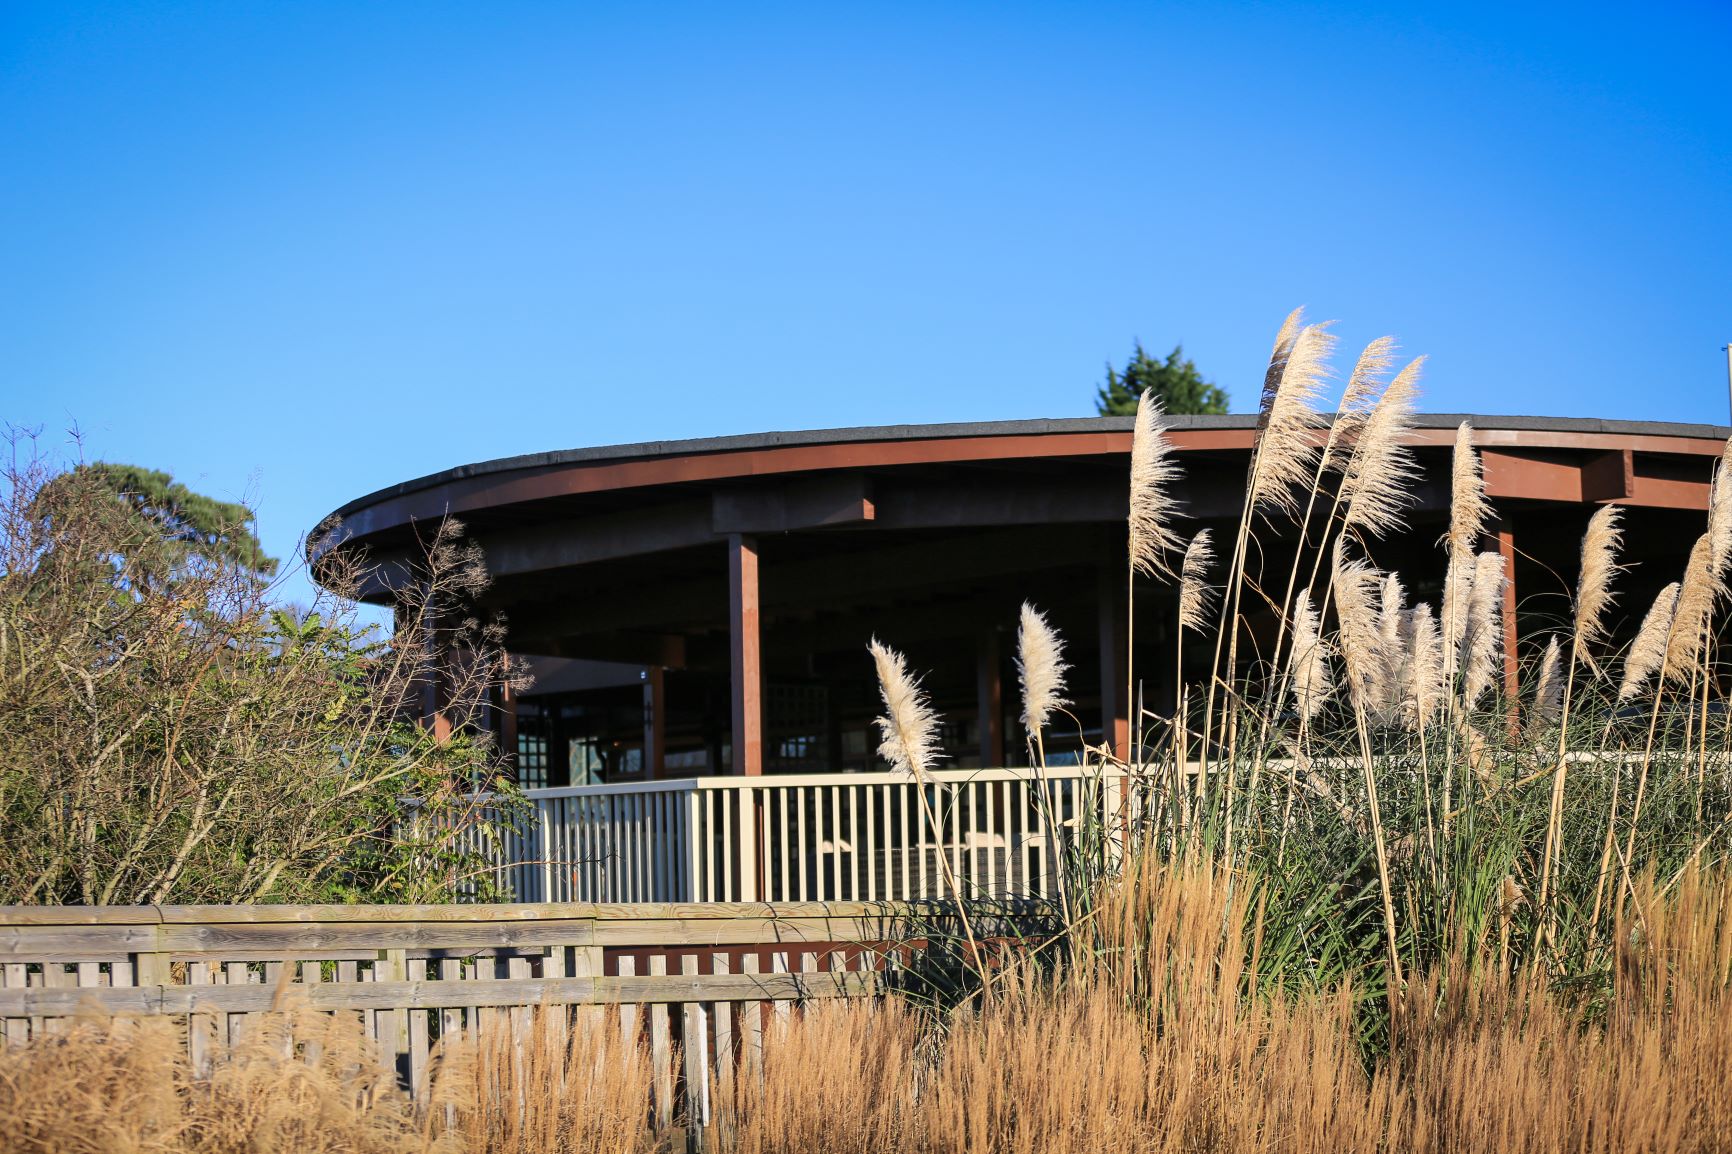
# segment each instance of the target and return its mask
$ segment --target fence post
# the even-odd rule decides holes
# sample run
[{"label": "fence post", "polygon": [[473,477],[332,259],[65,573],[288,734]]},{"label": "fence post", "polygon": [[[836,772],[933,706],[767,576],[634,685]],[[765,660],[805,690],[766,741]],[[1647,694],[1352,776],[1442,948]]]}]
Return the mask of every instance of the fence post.
[{"label": "fence post", "polygon": [[[380,1016],[378,1041],[381,1061],[388,1070],[394,1073],[400,1086],[412,1088],[412,1072],[410,1065],[409,1010],[399,1008],[384,1011]],[[406,948],[385,949],[383,960],[375,965],[385,970],[385,981],[403,982],[408,980],[407,953]]]},{"label": "fence post", "polygon": [[535,815],[538,825],[537,838],[541,863],[541,890],[540,901],[547,902],[558,900],[555,896],[553,882],[553,839],[555,803],[551,799],[537,798]]}]

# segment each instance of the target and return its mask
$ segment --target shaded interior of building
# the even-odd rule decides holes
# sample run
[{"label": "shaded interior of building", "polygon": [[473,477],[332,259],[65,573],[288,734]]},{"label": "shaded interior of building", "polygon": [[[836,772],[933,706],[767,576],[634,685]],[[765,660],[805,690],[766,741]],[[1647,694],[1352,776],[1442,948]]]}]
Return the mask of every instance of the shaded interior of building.
[{"label": "shaded interior of building", "polygon": [[[524,786],[584,784],[734,772],[803,773],[879,769],[873,720],[882,710],[866,644],[874,636],[905,653],[943,718],[942,743],[950,767],[1027,764],[1014,655],[1019,607],[1026,600],[1045,612],[1067,644],[1069,707],[1046,736],[1049,761],[1074,759],[1084,744],[1128,752],[1124,457],[1101,456],[937,464],[738,483],[719,493],[675,485],[581,498],[585,525],[615,522],[642,545],[578,565],[524,563],[519,554],[557,538],[565,515],[558,501],[468,516],[470,530],[504,565],[482,607],[505,616],[511,651],[529,660],[537,682],[512,703],[518,773]],[[1506,689],[1526,676],[1547,634],[1569,619],[1581,532],[1597,504],[1575,499],[1494,498],[1498,518],[1481,547],[1505,552],[1513,581],[1506,603]],[[1162,741],[1181,667],[1187,684],[1202,680],[1214,659],[1216,635],[1177,631],[1173,582],[1136,578],[1134,679],[1147,743]],[[1657,590],[1679,575],[1704,519],[1699,509],[1643,507],[1629,510],[1613,649],[1626,641]],[[1402,576],[1410,602],[1439,603],[1446,559],[1438,541],[1447,525],[1447,449],[1426,447],[1407,531],[1364,544],[1371,561]],[[1241,673],[1253,674],[1274,640],[1278,604],[1296,567],[1303,586],[1316,550],[1297,550],[1292,522],[1275,515],[1257,520],[1244,596]],[[1181,530],[1214,529],[1222,579],[1242,504],[1244,453],[1186,452]],[[748,768],[734,737],[740,728],[740,632],[755,627],[759,670],[756,757]],[[1640,461],[1648,478],[1697,486],[1706,478],[1701,458],[1648,453]],[[657,527],[678,525],[700,496],[713,538],[691,545],[670,529],[662,549]],[[756,624],[742,620],[742,596],[750,601]]]}]

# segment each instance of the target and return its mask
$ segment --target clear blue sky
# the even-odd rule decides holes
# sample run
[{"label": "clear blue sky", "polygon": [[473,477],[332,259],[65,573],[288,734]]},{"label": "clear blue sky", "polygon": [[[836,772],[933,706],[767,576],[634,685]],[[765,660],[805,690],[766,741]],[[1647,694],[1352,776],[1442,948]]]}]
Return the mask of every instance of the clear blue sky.
[{"label": "clear blue sky", "polygon": [[1146,4],[827,6],[256,4],[8,5],[0,17],[0,417],[58,432],[76,420],[91,455],[169,469],[198,489],[257,501],[267,546],[282,555],[321,514],[361,492],[461,462],[550,448],[786,428],[1086,414],[1105,359],[1123,360],[1135,336],[1161,352],[1178,342],[1246,408],[1275,326],[1293,304],[1336,318],[1350,346],[1387,331],[1430,360],[1427,409],[1726,421],[1725,343],[1732,331],[1732,15],[1726,4],[1595,7]]}]

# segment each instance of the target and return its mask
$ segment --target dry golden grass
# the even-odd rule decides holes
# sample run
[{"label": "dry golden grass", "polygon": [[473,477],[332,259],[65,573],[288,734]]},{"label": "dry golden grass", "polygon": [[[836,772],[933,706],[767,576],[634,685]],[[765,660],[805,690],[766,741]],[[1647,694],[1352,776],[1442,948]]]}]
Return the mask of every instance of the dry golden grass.
[{"label": "dry golden grass", "polygon": [[311,1014],[294,1020],[295,1034],[318,1049],[311,1062],[284,1059],[285,1018],[261,1018],[208,1080],[196,1080],[186,1054],[184,1031],[167,1019],[78,1021],[64,1034],[0,1053],[0,1149],[10,1154],[181,1154],[270,1154],[291,1152],[377,1154],[462,1149],[454,1140],[434,1138],[422,1131],[409,1104],[381,1069],[357,1024],[333,1017]]},{"label": "dry golden grass", "polygon": [[[766,1041],[760,1075],[742,1067],[731,1090],[717,1089],[711,1148],[748,1154],[836,1151],[864,1154],[1080,1154],[1098,1151],[1711,1151],[1732,1149],[1732,890],[1724,878],[1686,872],[1669,894],[1646,882],[1618,932],[1610,1004],[1577,1007],[1525,973],[1506,974],[1491,957],[1459,952],[1444,969],[1415,980],[1402,997],[1386,1059],[1368,1068],[1356,1029],[1357,992],[1346,986],[1299,996],[1259,988],[1256,896],[1214,867],[1146,861],[1102,893],[1085,955],[1059,980],[1023,972],[1000,983],[991,999],[942,1016],[891,1001],[814,1006]],[[625,1048],[615,1029],[553,1030],[547,1017],[530,1027],[521,1053],[504,1033],[484,1047],[461,1046],[438,1063],[427,1107],[418,1112],[382,1076],[353,1024],[332,1020],[317,1063],[286,1059],[281,1028],[263,1027],[205,1083],[192,1079],[176,1030],[165,1022],[78,1025],[68,1036],[0,1054],[0,1150],[26,1152],[342,1151],[645,1152],[669,1148],[674,1134],[652,1130],[651,1068],[642,1050]]]}]

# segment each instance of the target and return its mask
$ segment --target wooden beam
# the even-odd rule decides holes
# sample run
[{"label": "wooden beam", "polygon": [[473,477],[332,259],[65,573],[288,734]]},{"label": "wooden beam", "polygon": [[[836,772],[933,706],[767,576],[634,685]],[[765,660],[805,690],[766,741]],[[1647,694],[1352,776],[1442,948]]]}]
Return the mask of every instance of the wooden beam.
[{"label": "wooden beam", "polygon": [[712,498],[712,528],[717,534],[786,532],[814,528],[860,525],[874,521],[876,514],[870,477],[862,473],[844,473],[777,485],[773,488],[729,489],[717,491]]},{"label": "wooden beam", "polygon": [[1613,502],[1643,507],[1705,510],[1709,488],[1707,480],[1695,481],[1642,475],[1637,469],[1633,453],[1627,449],[1602,451],[1585,459],[1552,451],[1544,454],[1485,448],[1482,453],[1487,495],[1494,499],[1519,499],[1580,503]]},{"label": "wooden beam", "polygon": [[[1027,530],[1003,529],[954,535],[942,540],[903,541],[868,550],[837,550],[780,565],[763,579],[762,602],[765,611],[808,606],[841,609],[859,597],[878,601],[900,589],[942,589],[943,585],[1087,564],[1101,538],[1094,526],[1068,525],[1043,533],[1039,548],[1033,548]],[[517,637],[551,638],[638,629],[678,630],[682,625],[721,625],[728,612],[713,578],[661,580],[634,573],[628,583],[588,587],[581,598],[564,597],[558,602],[511,601],[508,586],[495,589],[500,602],[508,606],[514,645],[526,651],[534,651]]]},{"label": "wooden beam", "polygon": [[1601,452],[1587,458],[1581,466],[1581,491],[1583,500],[1599,503],[1628,499],[1635,495],[1634,454],[1630,449]]},{"label": "wooden beam", "polygon": [[537,624],[529,610],[513,610],[509,643],[517,651],[545,656],[681,669],[689,666],[688,638],[680,634],[635,631],[599,632],[580,635],[546,635],[536,629]]},{"label": "wooden beam", "polygon": [[742,534],[732,534],[728,541],[729,575],[729,623],[731,667],[730,692],[732,711],[732,759],[734,774],[752,776],[763,773],[762,690],[758,549],[756,539]]}]

